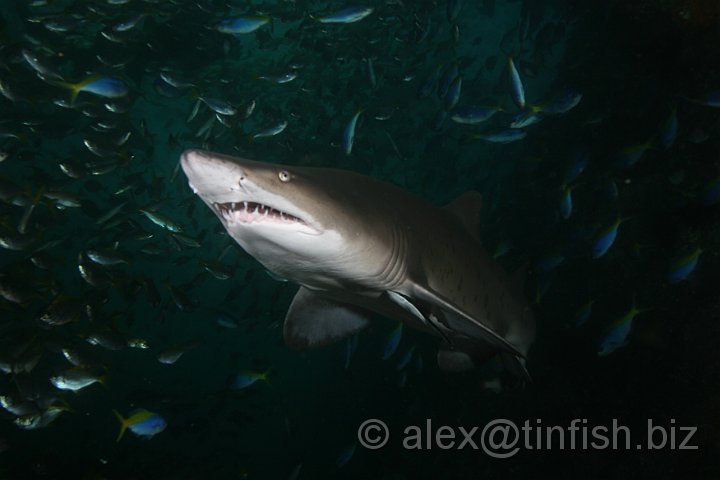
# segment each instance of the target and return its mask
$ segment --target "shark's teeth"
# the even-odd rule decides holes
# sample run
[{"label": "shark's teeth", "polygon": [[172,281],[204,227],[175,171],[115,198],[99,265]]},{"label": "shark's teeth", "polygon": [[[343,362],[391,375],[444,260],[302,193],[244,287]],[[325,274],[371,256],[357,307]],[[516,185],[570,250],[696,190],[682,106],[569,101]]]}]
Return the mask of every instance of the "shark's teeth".
[{"label": "shark's teeth", "polygon": [[236,202],[214,203],[213,206],[218,213],[229,223],[279,223],[290,224],[295,223],[306,224],[303,220],[288,213],[277,210],[269,206],[252,202],[242,201],[244,202]]}]

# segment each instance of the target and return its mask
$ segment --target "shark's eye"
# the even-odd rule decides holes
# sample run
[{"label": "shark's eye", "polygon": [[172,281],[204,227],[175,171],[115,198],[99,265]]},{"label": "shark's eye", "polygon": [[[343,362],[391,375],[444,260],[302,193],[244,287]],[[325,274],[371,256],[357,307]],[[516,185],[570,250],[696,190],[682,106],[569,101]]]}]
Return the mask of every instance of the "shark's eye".
[{"label": "shark's eye", "polygon": [[290,173],[284,170],[283,170],[278,173],[279,177],[279,178],[282,182],[286,182],[290,181],[291,175],[290,177]]}]

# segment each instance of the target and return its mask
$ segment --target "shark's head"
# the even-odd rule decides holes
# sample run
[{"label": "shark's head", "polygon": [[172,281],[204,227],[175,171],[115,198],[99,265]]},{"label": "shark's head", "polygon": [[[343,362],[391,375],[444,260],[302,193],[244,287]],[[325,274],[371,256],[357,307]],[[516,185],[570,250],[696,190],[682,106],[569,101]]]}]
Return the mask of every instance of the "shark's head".
[{"label": "shark's head", "polygon": [[256,230],[266,236],[281,238],[289,234],[299,234],[309,236],[321,235],[323,228],[302,205],[299,201],[297,184],[293,180],[293,174],[282,167],[199,150],[187,150],[181,156],[181,165],[191,188],[218,216],[225,227],[230,230],[247,228],[248,232]]},{"label": "shark's head", "polygon": [[[366,248],[357,244],[358,237],[352,229],[365,229],[367,225],[349,224],[347,219],[353,215],[348,202],[343,201],[343,188],[318,169],[285,166],[248,160],[200,150],[187,150],[181,156],[181,165],[191,188],[218,217],[227,231],[242,247],[270,270],[291,280],[308,285],[313,285],[313,276],[319,276],[323,270],[340,270],[351,261],[354,254]],[[380,268],[368,263],[369,269]],[[387,259],[378,259],[379,264]]]}]

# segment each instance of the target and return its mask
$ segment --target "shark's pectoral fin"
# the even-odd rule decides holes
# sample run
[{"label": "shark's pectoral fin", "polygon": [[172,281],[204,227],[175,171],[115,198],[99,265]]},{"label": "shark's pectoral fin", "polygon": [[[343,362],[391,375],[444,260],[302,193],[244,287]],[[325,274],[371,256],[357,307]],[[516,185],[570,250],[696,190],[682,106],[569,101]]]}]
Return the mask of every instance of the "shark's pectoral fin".
[{"label": "shark's pectoral fin", "polygon": [[286,344],[291,348],[298,350],[319,347],[344,339],[358,332],[367,326],[369,321],[365,312],[353,306],[337,302],[322,296],[304,287],[300,287],[293,300],[287,312],[284,324],[283,333]]},{"label": "shark's pectoral fin", "polygon": [[401,294],[393,291],[387,291],[386,293],[392,302],[399,306],[419,320],[423,325],[428,326],[435,330],[445,342],[449,342],[449,339],[435,316],[431,314],[427,317],[420,312],[420,311],[411,301]]},{"label": "shark's pectoral fin", "polygon": [[448,315],[468,323],[468,329],[459,329],[455,326],[451,326],[452,329],[457,330],[471,337],[479,337],[500,351],[508,352],[522,358],[526,357],[519,350],[500,335],[441,296],[437,293],[414,282],[411,287],[413,296],[437,306],[441,309],[445,311]]},{"label": "shark's pectoral fin", "polygon": [[415,317],[419,319],[423,324],[427,324],[427,320],[417,307],[404,296],[396,292],[392,291],[386,291],[387,295],[394,303],[410,313]]}]

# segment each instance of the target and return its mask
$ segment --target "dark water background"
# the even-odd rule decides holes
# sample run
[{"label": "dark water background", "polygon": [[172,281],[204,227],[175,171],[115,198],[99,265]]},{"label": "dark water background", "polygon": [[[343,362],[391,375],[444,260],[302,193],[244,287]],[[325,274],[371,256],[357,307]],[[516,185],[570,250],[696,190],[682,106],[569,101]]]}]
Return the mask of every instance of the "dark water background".
[{"label": "dark water background", "polygon": [[[58,352],[60,346],[82,344],[87,333],[98,329],[148,341],[150,350],[87,348],[109,370],[108,384],[61,395],[71,409],[45,428],[25,431],[13,425],[14,415],[0,411],[0,478],[286,478],[301,463],[300,478],[717,478],[720,473],[720,383],[719,206],[703,200],[708,185],[720,175],[720,110],[692,101],[720,88],[720,6],[714,1],[466,1],[457,20],[460,41],[454,42],[445,2],[372,2],[376,12],[356,24],[319,26],[307,14],[336,11],[342,3],[282,2],[138,2],[117,6],[101,2],[55,2],[33,8],[28,2],[2,2],[0,77],[20,98],[0,97],[2,149],[9,157],[0,164],[0,175],[33,197],[44,188],[74,192],[83,206],[61,210],[42,199],[27,232],[39,243],[64,239],[45,251],[54,262],[49,272],[34,268],[29,251],[0,250],[3,276],[37,291],[30,303],[0,305],[0,354],[7,359],[21,346],[41,355],[32,373],[0,376],[0,393],[52,388],[46,379],[69,366]],[[435,365],[436,340],[406,330],[398,352],[414,346],[423,363],[411,362],[403,385],[394,359],[382,361],[379,354],[394,324],[381,319],[359,337],[358,350],[345,370],[345,343],[306,353],[290,352],[282,342],[282,320],[296,287],[275,281],[236,245],[222,260],[234,273],[224,282],[204,273],[200,261],[214,261],[232,241],[175,171],[180,151],[193,146],[270,162],[346,168],[396,183],[440,206],[471,188],[483,193],[482,239],[489,252],[505,241],[513,247],[498,260],[510,271],[552,253],[562,254],[566,260],[548,276],[532,272],[525,287],[538,322],[538,336],[527,363],[534,382],[523,389],[488,390],[482,383],[496,375],[492,365],[475,374],[445,375]],[[406,425],[423,425],[429,417],[435,425],[479,427],[496,418],[564,426],[577,417],[593,425],[611,425],[614,418],[644,439],[648,418],[661,425],[696,426],[695,450],[522,451],[503,461],[473,450],[405,451],[397,438]],[[446,122],[434,129],[438,97],[418,98],[417,91],[436,66],[457,60],[464,78],[461,104],[501,105],[513,113],[504,66],[508,53],[516,58],[530,104],[544,102],[570,87],[584,95],[578,107],[529,127],[525,140],[501,146],[468,137],[480,128]],[[40,81],[20,56],[21,48],[42,51],[66,78],[79,81],[91,72],[119,76],[131,86],[126,113],[109,114],[102,98],[81,92],[76,110],[57,107],[52,99],[70,97],[67,91]],[[216,122],[209,139],[195,134],[212,113],[204,106],[197,120],[185,121],[195,102],[191,90],[174,99],[159,95],[152,85],[164,67],[198,85],[195,92],[242,106],[256,99],[257,111],[245,121],[233,119],[229,129]],[[132,262],[110,269],[114,286],[99,291],[82,280],[76,264],[79,251],[116,242]],[[107,144],[112,134],[133,131],[127,145],[113,148],[123,160],[106,175],[69,178],[57,167],[62,161],[100,162],[82,143],[88,137]],[[168,429],[148,441],[129,434],[118,443],[113,408],[125,413],[141,407],[163,415]],[[36,319],[58,294],[82,299],[96,306],[97,318],[49,328]],[[678,138],[669,149],[652,149],[630,170],[612,165],[620,150],[655,137],[674,108],[679,122]],[[345,466],[335,466],[342,451],[355,442],[358,425],[367,418],[383,419],[395,434],[385,448],[375,451],[358,448]],[[598,339],[635,301],[648,310],[637,317],[627,346],[604,358],[596,355]],[[274,24],[237,39],[211,29],[215,22],[234,13],[267,13]],[[591,245],[577,231],[611,223],[618,215],[629,216],[607,256],[590,259]],[[565,221],[557,214],[564,174],[577,152],[586,152],[590,163],[575,183],[573,215]],[[137,211],[153,204],[202,244],[198,249],[183,246]],[[670,286],[665,277],[672,260],[702,247],[699,265],[688,280]],[[127,14],[149,12],[123,43],[108,42],[101,34]],[[238,392],[228,389],[228,377],[247,369],[270,370],[270,381]],[[344,155],[340,146],[344,126],[360,107],[364,108],[352,155]],[[298,80],[282,85],[264,83],[255,76],[288,71],[292,62],[301,64]],[[157,353],[187,341],[195,344],[174,366],[157,363]],[[0,206],[3,233],[14,232],[23,210],[6,202]],[[126,200],[117,227],[103,231],[95,219]],[[287,119],[288,129],[276,137],[248,142],[248,135]],[[187,293],[195,306],[183,313],[172,303],[167,283]],[[590,321],[579,329],[572,325],[575,310],[588,300],[596,300]],[[151,278],[163,296],[160,306],[149,305],[140,279]],[[231,313],[241,324],[234,330],[217,325],[217,307]],[[53,32],[45,26],[56,17],[80,22],[67,32]],[[107,117],[118,126],[110,133],[97,133],[89,127]],[[372,57],[378,85],[369,84],[364,58]],[[376,121],[372,115],[387,108],[396,109],[388,121]],[[121,67],[104,66],[95,55],[112,55]],[[147,242],[159,246],[161,256],[140,253]],[[505,125],[511,113],[499,113],[489,125]],[[430,19],[430,34],[418,43],[419,29]],[[606,194],[610,180],[619,187],[617,200]],[[127,182],[134,186],[128,195],[112,195]],[[141,231],[155,234],[151,240],[136,240]]]}]

